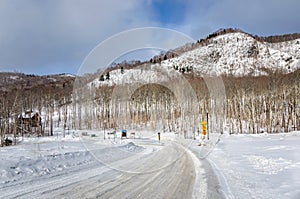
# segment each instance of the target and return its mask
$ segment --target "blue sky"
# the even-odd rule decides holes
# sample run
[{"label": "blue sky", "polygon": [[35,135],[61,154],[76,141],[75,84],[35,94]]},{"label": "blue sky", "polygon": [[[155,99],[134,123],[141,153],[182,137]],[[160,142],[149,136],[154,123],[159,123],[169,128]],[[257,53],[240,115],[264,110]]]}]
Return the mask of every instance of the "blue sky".
[{"label": "blue sky", "polygon": [[[45,0],[41,1],[35,0],[0,0],[0,71],[16,71],[33,74],[76,73],[85,58],[93,48],[111,36],[133,28],[154,27],[170,28],[183,33],[196,40],[204,37],[216,30],[229,27],[240,28],[250,33],[261,35],[271,35],[300,32],[300,11],[300,0],[250,0],[174,0],[112,0],[108,1],[102,0]],[[125,45],[128,40],[119,45]]]},{"label": "blue sky", "polygon": [[168,0],[162,1],[156,0],[158,1],[153,1],[152,6],[154,8],[152,8],[156,16],[155,19],[156,20],[163,25],[181,24],[184,23],[185,15],[185,14],[187,11],[187,1],[177,0]]}]

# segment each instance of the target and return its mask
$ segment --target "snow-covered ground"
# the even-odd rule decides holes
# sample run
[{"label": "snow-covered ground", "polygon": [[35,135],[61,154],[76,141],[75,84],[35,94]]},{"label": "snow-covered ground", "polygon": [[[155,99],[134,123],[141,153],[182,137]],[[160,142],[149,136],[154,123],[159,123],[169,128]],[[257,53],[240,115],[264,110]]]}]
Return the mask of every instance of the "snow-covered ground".
[{"label": "snow-covered ground", "polygon": [[[300,132],[285,134],[268,135],[264,134],[256,135],[222,135],[217,145],[211,144],[207,142],[205,146],[199,146],[200,140],[183,139],[183,135],[171,133],[162,133],[160,143],[156,133],[136,130],[136,138],[120,139],[120,131],[115,139],[112,135],[104,140],[104,131],[71,131],[65,138],[59,133],[52,137],[33,137],[25,138],[18,145],[0,148],[0,198],[167,198],[299,198],[300,191],[300,163],[299,150]],[[211,134],[211,140],[216,141],[218,137],[214,138]]]},{"label": "snow-covered ground", "polygon": [[290,133],[279,134],[241,135],[223,136],[221,140],[207,158],[212,166],[219,179],[221,185],[221,189],[227,198],[272,198],[276,199],[283,198],[300,198],[300,132],[294,132]]},{"label": "snow-covered ground", "polygon": [[[0,198],[164,198],[168,197],[175,198],[191,198],[193,194],[195,178],[194,162],[182,146],[173,142],[175,136],[165,134],[160,143],[155,132],[152,136],[148,136],[150,132],[141,132],[137,133],[136,138],[126,139],[115,138],[108,139],[108,134],[104,141],[103,132],[95,131],[88,131],[87,135],[82,131],[72,131],[64,139],[60,133],[58,136],[39,138],[35,137],[31,138],[25,138],[22,142],[15,146],[6,147],[0,148],[0,190],[1,194]],[[142,136],[147,133],[146,137]]]}]

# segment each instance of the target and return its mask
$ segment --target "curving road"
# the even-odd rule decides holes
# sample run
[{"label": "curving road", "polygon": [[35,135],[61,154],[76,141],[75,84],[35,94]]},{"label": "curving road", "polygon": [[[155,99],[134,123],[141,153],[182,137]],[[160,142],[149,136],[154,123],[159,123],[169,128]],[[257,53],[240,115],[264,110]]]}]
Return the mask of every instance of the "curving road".
[{"label": "curving road", "polygon": [[[1,197],[6,198],[107,198],[143,198],[141,199],[150,198],[206,198],[206,189],[199,192],[195,192],[195,188],[200,189],[199,184],[208,183],[199,177],[199,173],[194,169],[199,165],[195,164],[195,158],[187,148],[173,141],[165,141],[163,145],[151,140],[137,140],[131,143],[121,147],[98,147],[89,142],[88,154],[93,160],[86,163],[72,167],[70,169],[59,172],[54,172],[46,176],[27,178],[7,184],[1,188]],[[201,185],[202,189],[208,187]]]}]

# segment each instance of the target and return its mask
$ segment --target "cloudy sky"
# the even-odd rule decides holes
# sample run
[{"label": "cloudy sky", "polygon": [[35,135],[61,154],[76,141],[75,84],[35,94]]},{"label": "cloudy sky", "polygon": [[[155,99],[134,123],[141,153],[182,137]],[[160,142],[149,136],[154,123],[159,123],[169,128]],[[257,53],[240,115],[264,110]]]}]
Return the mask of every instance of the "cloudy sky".
[{"label": "cloudy sky", "polygon": [[40,75],[44,74],[67,73],[77,74],[79,68],[86,56],[100,43],[118,33],[135,28],[150,27],[159,27],[173,29],[189,36],[195,40],[202,38],[221,28],[233,27],[242,29],[247,32],[259,35],[271,35],[300,32],[300,0],[294,0],[197,0],[80,0],[0,0],[0,71],[15,71]]}]

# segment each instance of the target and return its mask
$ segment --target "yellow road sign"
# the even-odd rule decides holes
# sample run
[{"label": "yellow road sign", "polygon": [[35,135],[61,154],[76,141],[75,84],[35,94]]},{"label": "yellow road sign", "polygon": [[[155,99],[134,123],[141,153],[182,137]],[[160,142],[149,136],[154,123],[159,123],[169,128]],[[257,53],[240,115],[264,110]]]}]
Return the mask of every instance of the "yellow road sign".
[{"label": "yellow road sign", "polygon": [[206,135],[207,131],[207,123],[208,122],[204,121],[202,123],[202,134],[205,135]]}]

